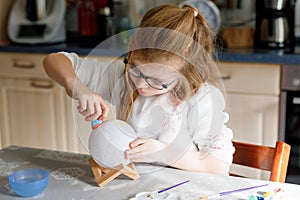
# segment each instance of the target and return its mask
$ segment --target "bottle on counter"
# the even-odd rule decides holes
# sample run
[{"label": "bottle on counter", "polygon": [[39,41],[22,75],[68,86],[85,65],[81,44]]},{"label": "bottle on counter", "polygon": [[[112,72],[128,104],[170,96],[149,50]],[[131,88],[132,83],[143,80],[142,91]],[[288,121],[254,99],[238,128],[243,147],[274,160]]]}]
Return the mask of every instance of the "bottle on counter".
[{"label": "bottle on counter", "polygon": [[98,31],[97,18],[97,12],[96,7],[94,1],[90,0],[81,0],[78,6],[78,21],[79,35],[82,36],[93,36],[97,35]]}]

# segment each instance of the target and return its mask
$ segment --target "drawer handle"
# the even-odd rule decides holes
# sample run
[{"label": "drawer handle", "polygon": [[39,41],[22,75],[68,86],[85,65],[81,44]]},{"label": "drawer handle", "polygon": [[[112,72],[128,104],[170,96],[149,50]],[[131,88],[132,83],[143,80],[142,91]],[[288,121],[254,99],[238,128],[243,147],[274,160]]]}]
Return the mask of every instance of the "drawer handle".
[{"label": "drawer handle", "polygon": [[33,63],[25,61],[14,61],[13,66],[17,68],[27,69],[31,69],[35,67],[35,65]]},{"label": "drawer handle", "polygon": [[34,80],[31,82],[31,86],[37,88],[49,89],[54,87],[54,85],[49,81],[42,81],[38,80]]},{"label": "drawer handle", "polygon": [[229,75],[223,74],[225,75],[221,75],[221,79],[224,80],[230,80],[231,78],[231,76]]}]

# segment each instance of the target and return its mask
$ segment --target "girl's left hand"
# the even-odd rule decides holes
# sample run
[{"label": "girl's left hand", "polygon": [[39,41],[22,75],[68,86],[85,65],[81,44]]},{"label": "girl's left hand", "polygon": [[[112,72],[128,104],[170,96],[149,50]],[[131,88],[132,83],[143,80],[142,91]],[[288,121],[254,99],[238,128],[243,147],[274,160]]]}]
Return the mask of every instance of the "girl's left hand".
[{"label": "girl's left hand", "polygon": [[129,144],[130,149],[126,150],[125,153],[126,158],[134,162],[160,162],[159,159],[159,152],[165,148],[166,146],[167,145],[155,139],[149,138],[138,138],[134,140]]}]

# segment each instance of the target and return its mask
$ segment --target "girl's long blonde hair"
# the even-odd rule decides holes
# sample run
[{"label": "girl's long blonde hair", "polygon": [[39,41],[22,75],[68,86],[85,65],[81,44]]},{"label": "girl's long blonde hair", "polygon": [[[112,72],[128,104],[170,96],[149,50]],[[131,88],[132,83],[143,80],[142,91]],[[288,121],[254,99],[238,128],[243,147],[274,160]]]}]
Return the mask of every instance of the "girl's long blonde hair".
[{"label": "girl's long blonde hair", "polygon": [[[215,64],[213,57],[215,40],[215,34],[211,29],[208,23],[198,9],[188,5],[185,5],[180,8],[175,5],[162,5],[153,8],[146,12],[143,17],[138,28],[132,37],[129,42],[127,58],[143,60],[145,62],[154,62],[160,58],[172,59],[176,55],[182,62],[182,67],[179,72],[183,78],[177,85],[172,92],[177,99],[181,101],[186,100],[191,96],[196,94],[203,82],[208,82],[213,83],[213,79],[211,70]],[[132,83],[128,78],[127,70],[125,68],[126,87],[122,96],[122,103],[119,114],[119,118],[125,121],[129,119],[134,101],[138,94],[134,91]]]}]

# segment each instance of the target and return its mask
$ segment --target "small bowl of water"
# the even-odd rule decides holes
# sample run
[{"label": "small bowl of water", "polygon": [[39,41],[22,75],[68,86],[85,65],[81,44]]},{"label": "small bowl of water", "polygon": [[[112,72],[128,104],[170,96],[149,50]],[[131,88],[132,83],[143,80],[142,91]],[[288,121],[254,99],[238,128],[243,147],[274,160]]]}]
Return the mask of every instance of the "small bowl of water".
[{"label": "small bowl of water", "polygon": [[48,185],[49,173],[46,171],[42,169],[28,169],[24,170],[18,171],[8,176],[8,178],[10,186],[14,192],[20,196],[25,197],[32,197],[42,193],[47,186]]}]

